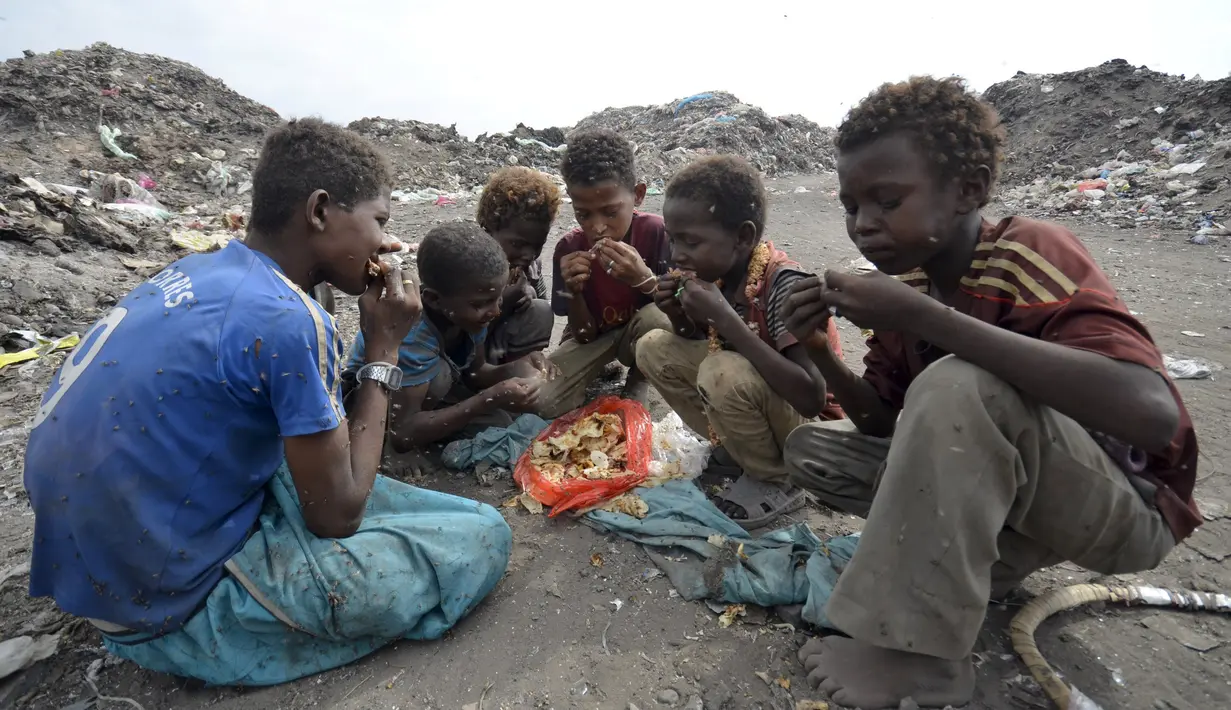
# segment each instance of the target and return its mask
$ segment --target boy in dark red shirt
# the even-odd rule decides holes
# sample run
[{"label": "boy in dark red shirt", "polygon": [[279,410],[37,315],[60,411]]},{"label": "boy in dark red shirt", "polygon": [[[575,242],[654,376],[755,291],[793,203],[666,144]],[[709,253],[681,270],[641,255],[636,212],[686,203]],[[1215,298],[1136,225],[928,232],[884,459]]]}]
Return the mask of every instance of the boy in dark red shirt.
[{"label": "boy in dark red shirt", "polygon": [[582,131],[571,136],[560,168],[579,226],[558,242],[553,255],[552,308],[556,315],[567,317],[568,325],[563,343],[550,356],[561,371],[542,400],[550,403],[543,416],[554,417],[582,405],[587,385],[601,374],[614,358],[629,368],[624,395],[642,400],[647,388],[635,364],[635,346],[641,336],[654,329],[671,327],[668,318],[652,303],[657,277],[668,269],[669,249],[661,216],[638,212],[647,188],[636,177],[632,144],[609,130]]},{"label": "boy in dark red shirt", "polygon": [[[814,639],[799,652],[812,681],[842,705],[886,709],[911,696],[920,706],[964,705],[974,694],[971,654],[990,599],[1001,597],[1032,571],[1067,560],[1106,575],[1151,570],[1202,521],[1192,499],[1198,445],[1191,420],[1163,368],[1160,352],[1075,235],[1058,225],[1014,217],[993,225],[980,216],[997,173],[1003,135],[995,111],[967,91],[960,80],[923,77],[881,87],[853,110],[838,131],[840,198],[846,210],[848,235],[879,270],[863,276],[833,272],[795,284],[786,319],[858,431],[817,424],[800,426],[787,441],[785,458],[793,480],[836,508],[868,517],[857,551],[828,601],[827,617],[851,638]],[[823,330],[832,312],[872,331],[864,376],[857,376],[829,350]]]},{"label": "boy in dark red shirt", "polygon": [[[805,349],[786,328],[781,309],[796,282],[807,277],[798,264],[764,238],[768,199],[758,171],[741,157],[722,155],[699,159],[678,172],[669,183],[663,210],[675,264],[682,271],[660,276],[654,299],[675,327],[646,334],[636,349],[639,368],[688,427],[717,440],[737,466],[728,466],[735,479],[715,498],[723,512],[748,529],[763,527],[805,504],[805,492],[789,482],[783,459],[783,444],[791,431],[813,418],[840,419],[842,410],[826,398],[824,385]],[[841,354],[836,328],[830,323],[827,335],[833,348]]]}]

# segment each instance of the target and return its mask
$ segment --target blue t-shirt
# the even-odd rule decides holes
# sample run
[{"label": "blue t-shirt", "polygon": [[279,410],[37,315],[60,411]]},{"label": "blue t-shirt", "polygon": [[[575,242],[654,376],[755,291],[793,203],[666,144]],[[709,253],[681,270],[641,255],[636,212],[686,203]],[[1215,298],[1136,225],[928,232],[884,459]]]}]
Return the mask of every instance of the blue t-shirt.
[{"label": "blue t-shirt", "polygon": [[[425,314],[412,328],[399,346],[398,365],[403,374],[402,387],[412,387],[431,382],[440,374],[443,368],[452,368],[455,382],[459,375],[472,365],[477,351],[485,341],[487,329],[462,342],[456,352],[444,353],[441,333]],[[360,367],[365,364],[365,345],[363,336],[360,332],[355,338],[347,365],[348,369]]]},{"label": "blue t-shirt", "polygon": [[223,564],[244,545],[262,507],[265,485],[283,458],[282,438],[336,429],[342,421],[337,378],[343,348],[331,317],[267,257],[236,241],[216,253],[187,256],[137,287],[87,333],[56,374],[36,416],[26,452],[24,480],[36,518],[29,594],[53,597],[65,612],[156,634],[177,629],[200,607],[223,573]]}]

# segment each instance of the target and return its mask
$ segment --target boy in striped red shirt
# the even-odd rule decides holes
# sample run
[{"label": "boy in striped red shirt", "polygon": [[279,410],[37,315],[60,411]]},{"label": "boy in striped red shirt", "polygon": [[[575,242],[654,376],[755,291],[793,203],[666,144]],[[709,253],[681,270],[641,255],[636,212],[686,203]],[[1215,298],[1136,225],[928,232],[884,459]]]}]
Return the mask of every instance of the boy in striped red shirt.
[{"label": "boy in striped red shirt", "polygon": [[[960,80],[921,77],[879,88],[852,111],[838,131],[840,195],[851,240],[879,270],[863,276],[833,272],[796,283],[786,308],[788,326],[802,343],[853,426],[829,423],[803,425],[787,439],[784,456],[793,481],[831,506],[868,518],[857,553],[841,577],[825,610],[831,623],[850,637],[813,640],[799,652],[813,682],[844,707],[895,708],[907,696],[925,708],[966,704],[974,692],[971,654],[990,599],[1000,598],[1031,572],[1066,560],[1107,575],[1152,569],[1202,521],[1192,496],[1196,476],[1197,444],[1192,422],[1147,330],[1135,319],[1078,238],[1062,226],[1015,217],[992,223],[981,217],[997,173],[1004,133],[992,108],[967,91]],[[834,313],[872,331],[863,376],[854,374],[829,348],[824,328]]]}]

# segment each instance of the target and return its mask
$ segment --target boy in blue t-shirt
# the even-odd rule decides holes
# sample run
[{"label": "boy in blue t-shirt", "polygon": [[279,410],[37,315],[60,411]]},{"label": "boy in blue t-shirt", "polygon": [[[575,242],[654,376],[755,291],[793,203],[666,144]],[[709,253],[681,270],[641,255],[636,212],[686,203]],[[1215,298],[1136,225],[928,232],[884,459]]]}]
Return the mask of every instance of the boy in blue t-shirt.
[{"label": "boy in blue t-shirt", "polygon": [[[502,247],[473,222],[456,222],[439,225],[427,234],[416,253],[425,315],[403,340],[398,350],[397,363],[402,373],[402,388],[394,397],[389,432],[391,446],[400,454],[452,436],[475,424],[488,422],[503,412],[537,412],[542,385],[555,374],[555,368],[541,351],[533,351],[518,359],[499,366],[487,362],[485,342],[491,324],[499,317],[510,266]],[[367,353],[366,340],[362,333],[356,337],[348,367],[348,374],[361,365]]]},{"label": "boy in blue t-shirt", "polygon": [[[63,611],[91,620],[112,652],[150,669],[226,684],[261,685],[282,682],[348,662],[395,638],[434,638],[491,591],[507,564],[509,531],[497,512],[474,502],[412,489],[378,476],[385,419],[396,384],[397,345],[420,316],[419,292],[407,275],[376,258],[393,246],[385,233],[392,177],[388,162],[369,141],[339,127],[311,119],[290,122],[270,133],[254,173],[252,213],[247,237],[213,253],[184,257],[132,291],[87,332],[56,374],[36,416],[26,452],[24,480],[36,518],[29,594],[53,597]],[[338,394],[342,345],[331,316],[308,294],[326,280],[358,300],[369,356],[345,419]],[[471,555],[414,555],[408,549],[437,550],[447,541],[406,518],[434,514],[443,528],[487,541]],[[343,549],[375,572],[363,576],[317,555],[321,545],[339,561]],[[309,569],[354,590],[311,585]],[[295,634],[313,650],[288,658],[285,650]],[[328,595],[349,594],[346,608],[330,609]],[[392,535],[404,553],[383,560]],[[382,580],[421,580],[392,590]]]}]

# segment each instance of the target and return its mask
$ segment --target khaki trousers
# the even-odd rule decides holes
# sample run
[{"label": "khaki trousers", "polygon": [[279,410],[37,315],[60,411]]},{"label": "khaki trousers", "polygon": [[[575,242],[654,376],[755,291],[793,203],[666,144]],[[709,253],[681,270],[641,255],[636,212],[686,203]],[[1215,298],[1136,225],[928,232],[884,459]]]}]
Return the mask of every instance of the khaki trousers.
[{"label": "khaki trousers", "polygon": [[638,344],[636,355],[639,369],[686,425],[704,437],[711,425],[721,439],[724,447],[745,472],[760,480],[775,483],[787,483],[788,476],[783,457],[783,449],[789,433],[808,421],[770,387],[751,363],[740,354],[729,351],[709,352],[707,341],[684,339],[667,329],[648,333]]},{"label": "khaki trousers", "polygon": [[541,408],[540,415],[550,420],[583,405],[587,388],[603,371],[613,359],[628,367],[636,365],[635,353],[639,342],[646,334],[658,329],[671,330],[670,320],[656,305],[650,304],[641,308],[626,325],[601,335],[591,342],[582,344],[573,339],[564,342],[548,356],[559,367],[560,373],[550,384],[542,399],[546,404]]},{"label": "khaki trousers", "polygon": [[836,628],[871,645],[956,660],[970,655],[994,590],[1002,594],[1033,571],[1068,560],[1102,574],[1117,574],[1147,570],[1157,566],[1177,543],[1153,502],[1153,485],[1124,473],[1079,423],[1027,399],[1006,382],[952,355],[931,365],[910,386],[893,441],[860,435],[847,421],[804,425],[787,439],[785,457],[792,480],[830,506],[868,518],[855,556],[842,574],[826,609]]}]

